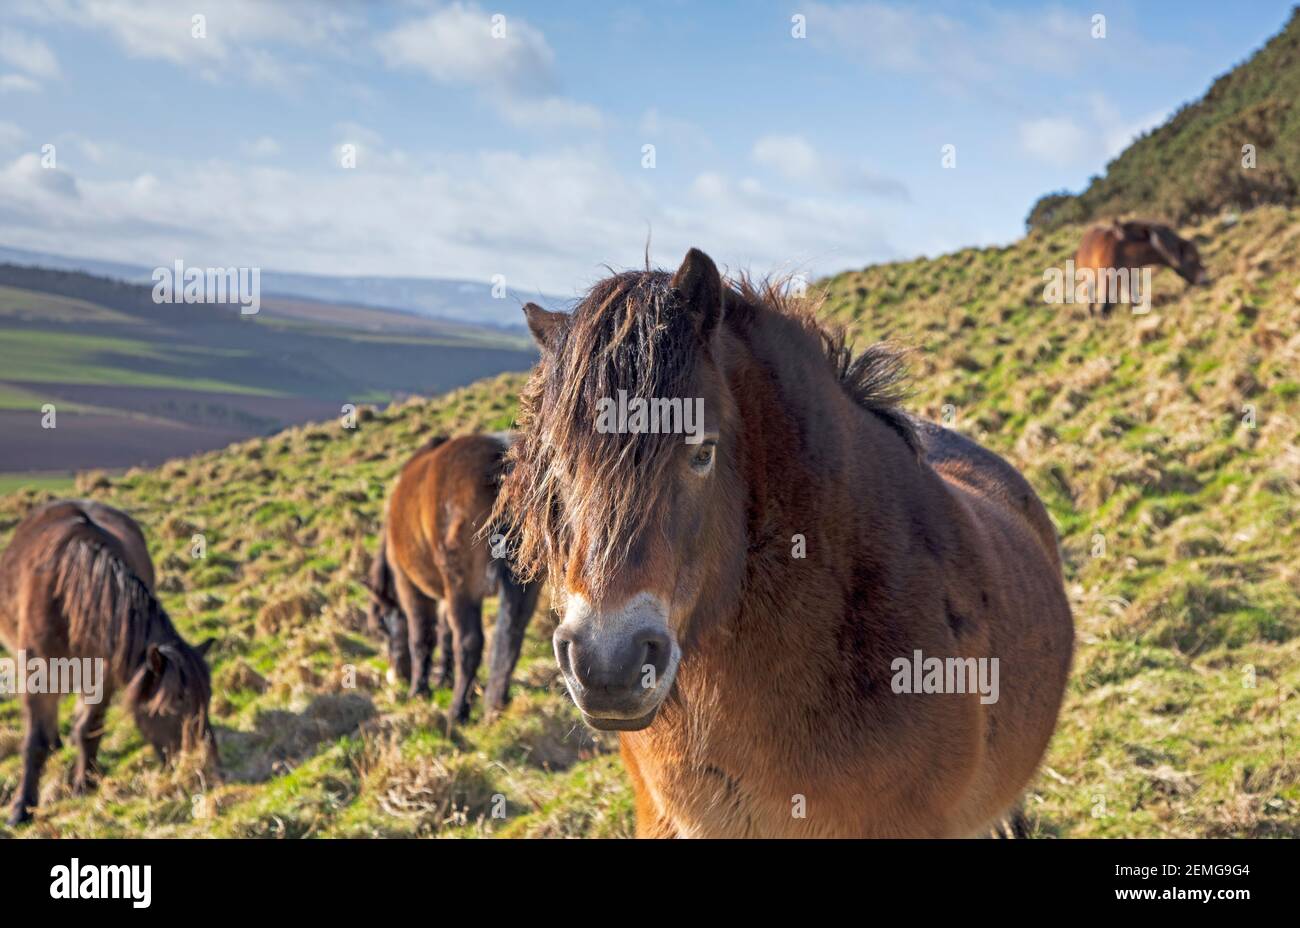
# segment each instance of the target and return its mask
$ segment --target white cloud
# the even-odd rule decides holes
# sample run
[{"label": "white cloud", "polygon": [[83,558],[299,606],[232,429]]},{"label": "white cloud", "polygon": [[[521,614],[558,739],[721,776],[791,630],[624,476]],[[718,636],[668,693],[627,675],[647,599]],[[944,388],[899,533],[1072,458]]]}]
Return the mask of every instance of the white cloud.
[{"label": "white cloud", "polygon": [[758,163],[773,169],[790,179],[797,180],[808,180],[815,176],[820,168],[821,162],[814,148],[802,137],[794,135],[769,135],[761,138],[755,143],[752,154],[753,159]]},{"label": "white cloud", "polygon": [[0,121],[0,150],[10,149],[18,146],[26,136],[26,132],[18,126],[11,123]]},{"label": "white cloud", "polygon": [[457,2],[442,8],[423,18],[406,22],[378,38],[375,44],[389,66],[421,71],[438,83],[454,83],[528,93],[554,89],[554,54],[540,31],[521,19],[509,16],[501,24],[499,37],[493,35],[492,16],[476,6]]},{"label": "white cloud", "polygon": [[1047,117],[1023,122],[1019,128],[1021,145],[1028,154],[1040,160],[1055,166],[1065,166],[1086,161],[1090,153],[1087,137],[1083,129],[1071,117]]},{"label": "white cloud", "polygon": [[808,38],[815,46],[847,52],[869,68],[904,73],[928,71],[933,73],[950,72],[981,78],[989,77],[990,69],[970,47],[972,36],[962,24],[949,16],[908,6],[869,2],[835,6],[819,3],[808,4]]},{"label": "white cloud", "polygon": [[63,208],[62,204],[71,203],[80,198],[77,182],[71,174],[61,168],[44,168],[40,154],[29,152],[19,156],[0,172],[0,198],[9,197],[16,204],[34,204],[44,208]]},{"label": "white cloud", "polygon": [[38,38],[28,36],[16,30],[0,27],[0,62],[3,62],[34,79],[52,80],[60,76],[60,68],[57,58],[48,46]]},{"label": "white cloud", "polygon": [[[655,259],[667,266],[697,244],[730,268],[828,270],[896,256],[884,232],[895,228],[895,216],[830,197],[793,196],[754,180],[704,174],[686,189],[663,191],[642,172],[626,173],[596,148],[571,148],[535,155],[496,151],[436,155],[424,162],[363,150],[353,171],[327,165],[286,168],[253,161],[166,162],[155,157],[136,160],[150,169],[109,180],[50,176],[30,154],[0,168],[0,239],[15,246],[152,265],[182,256],[191,261],[324,273],[436,276],[487,280],[499,272],[517,289],[571,295],[604,274],[601,264],[639,266],[649,229]],[[124,154],[115,164],[132,163]]]},{"label": "white cloud", "polygon": [[[286,62],[266,48],[309,48],[313,54],[344,54],[344,38],[357,22],[351,15],[302,0],[283,0],[273,3],[256,0],[226,0],[197,9],[168,0],[65,0],[48,5],[48,13],[65,23],[108,34],[131,57],[166,61],[195,71],[213,82],[233,75],[255,83],[283,84],[312,69],[308,66]],[[194,16],[205,16],[203,35],[195,36]]]},{"label": "white cloud", "polygon": [[1045,163],[1058,167],[1070,167],[1109,162],[1119,154],[1140,135],[1161,124],[1168,118],[1169,112],[1165,110],[1150,113],[1135,119],[1127,118],[1101,93],[1092,93],[1085,99],[1084,105],[1074,104],[1069,116],[1050,116],[1024,121],[1018,127],[1021,145],[1027,154]]},{"label": "white cloud", "polygon": [[0,93],[17,92],[33,92],[39,90],[39,84],[27,76],[18,74],[0,75]]},{"label": "white cloud", "polygon": [[511,124],[521,128],[538,129],[571,128],[595,130],[603,126],[603,117],[597,108],[558,96],[550,96],[542,98],[503,98],[495,102],[498,112]]},{"label": "white cloud", "polygon": [[64,142],[68,143],[85,161],[94,164],[102,164],[109,156],[109,151],[118,148],[112,143],[108,143],[107,146],[74,133],[59,138],[60,152],[65,151]]},{"label": "white cloud", "polygon": [[909,201],[910,195],[905,185],[899,181],[882,176],[861,165],[854,165],[842,159],[823,156],[802,135],[763,135],[754,145],[751,156],[755,162],[772,170],[787,180],[817,188],[844,193],[854,193]]},{"label": "white cloud", "polygon": [[476,5],[456,2],[424,16],[401,24],[376,39],[374,44],[388,68],[418,72],[439,84],[472,87],[509,123],[526,128],[597,128],[603,120],[597,108],[568,99],[558,93],[555,56],[543,33],[521,18],[510,16],[494,24],[493,16]]},{"label": "white cloud", "polygon": [[710,134],[697,123],[661,112],[658,107],[650,107],[644,111],[638,121],[637,130],[645,141],[660,145],[666,144],[696,153],[711,152],[714,147]]},{"label": "white cloud", "polygon": [[269,158],[278,155],[281,150],[279,143],[274,139],[268,136],[261,136],[255,140],[244,144],[243,149],[244,153],[251,157],[258,158]]},{"label": "white cloud", "polygon": [[988,5],[964,6],[961,18],[896,2],[869,2],[834,5],[816,1],[806,5],[808,40],[814,47],[841,52],[870,70],[916,75],[927,78],[948,92],[969,94],[975,86],[985,102],[1014,99],[1032,86],[1032,75],[1076,75],[1112,62],[1155,68],[1186,51],[1142,35],[1135,21],[1122,22],[1120,15],[1113,16],[1106,39],[1093,39],[1090,11],[1071,12],[1054,6],[1032,10],[1002,11]]}]

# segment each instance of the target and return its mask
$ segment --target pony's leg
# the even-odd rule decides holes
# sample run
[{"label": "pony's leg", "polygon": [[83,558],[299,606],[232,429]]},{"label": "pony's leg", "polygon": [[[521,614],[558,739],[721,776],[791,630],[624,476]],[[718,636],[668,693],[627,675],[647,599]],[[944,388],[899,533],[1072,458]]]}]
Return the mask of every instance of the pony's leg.
[{"label": "pony's leg", "polygon": [[440,655],[436,671],[431,682],[432,688],[439,689],[451,686],[454,678],[454,645],[451,625],[448,615],[449,609],[445,600],[438,603],[436,623],[437,631],[437,645]]},{"label": "pony's leg", "polygon": [[1006,838],[1021,839],[1028,838],[1033,834],[1033,828],[1025,811],[1024,798],[1022,795],[1011,808],[1006,811],[997,824],[995,830],[999,838]]},{"label": "pony's leg", "polygon": [[15,826],[31,820],[31,810],[37,805],[39,798],[39,778],[49,754],[61,746],[57,725],[58,694],[24,694],[23,708],[26,733],[23,746],[24,754],[24,766],[20,785],[8,824]]},{"label": "pony's leg", "polygon": [[449,616],[451,624],[456,662],[454,691],[451,707],[451,720],[454,724],[468,720],[476,674],[481,660],[483,639],[481,616],[481,601],[454,592],[449,599]]},{"label": "pony's leg", "polygon": [[78,749],[79,753],[73,781],[73,791],[80,795],[91,789],[97,784],[102,771],[96,758],[103,733],[104,719],[109,699],[105,698],[92,706],[80,700],[71,735],[73,743]]},{"label": "pony's leg", "polygon": [[497,628],[494,634],[489,662],[488,680],[485,692],[485,711],[488,718],[503,710],[509,701],[510,680],[519,657],[527,626],[535,609],[540,590],[540,584],[522,584],[507,571],[502,571],[505,575],[500,584]]},{"label": "pony's leg", "polygon": [[436,618],[436,602],[427,597],[402,575],[395,575],[395,586],[399,601],[407,618],[411,680],[409,694],[412,698],[427,697],[430,691],[429,682]]},{"label": "pony's leg", "polygon": [[411,677],[411,663],[408,642],[408,622],[405,614],[400,608],[389,614],[391,624],[387,631],[388,635],[388,650],[390,667],[387,676],[390,685],[396,686],[400,683],[409,684]]}]

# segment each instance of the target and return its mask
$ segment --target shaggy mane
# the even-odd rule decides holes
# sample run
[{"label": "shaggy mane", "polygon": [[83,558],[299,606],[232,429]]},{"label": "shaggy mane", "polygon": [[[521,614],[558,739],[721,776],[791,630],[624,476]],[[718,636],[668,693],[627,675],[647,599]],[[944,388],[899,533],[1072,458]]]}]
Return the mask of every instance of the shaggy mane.
[{"label": "shaggy mane", "polygon": [[[114,676],[123,684],[133,684],[144,663],[149,643],[158,643],[170,658],[155,691],[144,707],[151,713],[168,712],[187,690],[196,689],[204,703],[210,694],[210,677],[205,662],[181,639],[162,605],[119,555],[96,537],[101,531],[84,513],[67,532],[55,533],[37,556],[55,572],[55,594],[68,618],[68,640],[75,650],[104,656]],[[141,700],[133,685],[127,685],[128,706]]]},{"label": "shaggy mane", "polygon": [[[594,429],[600,400],[625,389],[630,397],[686,397],[693,385],[697,360],[704,350],[691,313],[686,312],[667,272],[648,270],[617,273],[595,284],[558,329],[520,395],[520,438],[508,452],[507,475],[492,518],[510,526],[507,535],[517,570],[528,580],[548,571],[558,582],[563,568],[558,556],[582,544],[594,578],[610,577],[629,553],[629,546],[649,525],[668,480],[664,478],[682,438],[669,434],[601,434]],[[724,327],[764,308],[796,321],[819,342],[830,370],[854,402],[883,421],[917,454],[919,443],[911,420],[898,405],[905,396],[905,368],[901,353],[883,342],[854,357],[842,330],[822,327],[808,301],[785,294],[781,283],[741,278],[724,283]]]}]

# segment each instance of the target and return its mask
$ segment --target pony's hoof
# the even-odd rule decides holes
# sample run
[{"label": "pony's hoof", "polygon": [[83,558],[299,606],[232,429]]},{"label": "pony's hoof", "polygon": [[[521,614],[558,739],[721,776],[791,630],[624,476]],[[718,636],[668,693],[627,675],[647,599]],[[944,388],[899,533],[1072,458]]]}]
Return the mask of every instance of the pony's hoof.
[{"label": "pony's hoof", "polygon": [[505,697],[493,697],[491,698],[485,698],[484,707],[484,721],[491,721],[498,717],[505,712],[510,700]]},{"label": "pony's hoof", "polygon": [[25,808],[19,808],[14,810],[8,819],[7,824],[11,827],[17,827],[32,821],[32,816],[30,810]]},{"label": "pony's hoof", "polygon": [[71,785],[71,792],[76,796],[83,796],[95,790],[98,785],[98,779],[91,775],[84,775],[75,777]]}]

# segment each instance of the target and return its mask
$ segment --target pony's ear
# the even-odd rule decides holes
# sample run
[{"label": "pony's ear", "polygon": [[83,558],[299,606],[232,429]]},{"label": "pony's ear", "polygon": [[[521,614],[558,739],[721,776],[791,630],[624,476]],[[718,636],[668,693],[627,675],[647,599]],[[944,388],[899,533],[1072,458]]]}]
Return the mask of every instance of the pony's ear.
[{"label": "pony's ear", "polygon": [[161,675],[167,662],[167,658],[161,647],[156,644],[150,644],[147,649],[146,656],[147,663],[151,671],[156,675]]},{"label": "pony's ear", "polygon": [[1181,263],[1179,257],[1175,255],[1169,247],[1159,227],[1151,227],[1149,234],[1149,241],[1153,249],[1166,261],[1168,266],[1175,269],[1179,268]]},{"label": "pony's ear", "polygon": [[195,649],[200,658],[206,659],[206,656],[216,642],[215,638],[210,637],[197,646]]},{"label": "pony's ear", "polygon": [[530,302],[523,307],[529,329],[540,348],[546,350],[554,345],[555,338],[567,319],[566,313],[552,312],[546,310],[534,303]]},{"label": "pony's ear", "polygon": [[699,333],[706,338],[712,331],[720,318],[722,310],[722,283],[720,274],[712,259],[698,248],[691,248],[671,280],[670,286],[679,293],[687,310],[694,316]]}]

